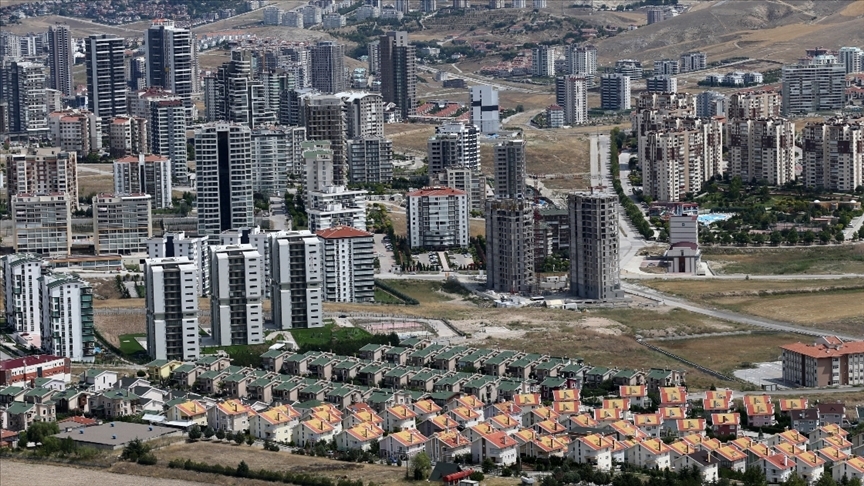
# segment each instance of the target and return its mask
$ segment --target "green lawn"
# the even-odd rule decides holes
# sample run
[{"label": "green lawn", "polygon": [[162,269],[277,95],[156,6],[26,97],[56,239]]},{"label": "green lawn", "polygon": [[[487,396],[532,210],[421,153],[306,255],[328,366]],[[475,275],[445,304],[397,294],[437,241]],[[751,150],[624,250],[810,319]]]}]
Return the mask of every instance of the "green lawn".
[{"label": "green lawn", "polygon": [[339,327],[331,322],[322,328],[302,329],[292,329],[291,333],[298,345],[302,347],[305,345],[322,345],[333,342],[348,341],[360,339],[370,336],[371,334],[364,330],[359,328],[349,328]]},{"label": "green lawn", "polygon": [[138,352],[147,352],[138,342],[135,338],[142,337],[146,337],[146,333],[137,333],[133,334],[119,335],[120,345],[119,350],[126,355],[132,355]]},{"label": "green lawn", "polygon": [[376,286],[374,293],[374,298],[376,303],[391,304],[404,304],[404,302],[391,294],[377,287]]}]

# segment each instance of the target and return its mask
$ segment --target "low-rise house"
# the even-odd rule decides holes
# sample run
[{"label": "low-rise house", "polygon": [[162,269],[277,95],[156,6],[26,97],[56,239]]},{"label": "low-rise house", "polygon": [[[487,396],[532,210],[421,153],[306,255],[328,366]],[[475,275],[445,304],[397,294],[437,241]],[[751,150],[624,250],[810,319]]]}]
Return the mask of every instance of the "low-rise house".
[{"label": "low-rise house", "polygon": [[27,389],[23,387],[13,386],[3,388],[0,392],[0,405],[8,405],[13,402],[17,401],[24,402],[24,394],[26,393]]},{"label": "low-rise house", "polygon": [[571,433],[590,433],[601,426],[597,421],[593,419],[592,414],[587,414],[572,415],[565,423]]},{"label": "low-rise house", "polygon": [[207,408],[201,403],[194,400],[179,403],[169,407],[166,416],[169,421],[186,422],[191,422],[202,427],[207,427]]},{"label": "low-rise house", "polygon": [[459,358],[466,355],[470,352],[470,348],[463,346],[455,346],[436,355],[433,360],[433,367],[437,370],[445,371],[447,372],[456,371]]},{"label": "low-rise house", "polygon": [[563,434],[567,432],[567,428],[556,420],[549,420],[540,422],[534,425],[535,430],[541,435],[552,435]]},{"label": "low-rise house", "polygon": [[105,390],[109,390],[114,388],[118,381],[118,372],[96,369],[87,369],[84,373],[81,381],[85,382],[92,392],[100,392]]},{"label": "low-rise house", "polygon": [[815,451],[821,458],[825,460],[824,469],[829,475],[836,465],[846,461],[851,456],[831,447],[827,447]]},{"label": "low-rise house", "polygon": [[430,436],[425,445],[425,450],[427,454],[432,462],[455,462],[456,457],[471,453],[471,442],[466,438],[457,430],[449,430],[451,431],[438,432]]},{"label": "low-rise house", "polygon": [[570,388],[575,385],[568,380],[569,379],[558,377],[548,377],[539,384],[541,396],[546,400],[554,400],[554,392]]},{"label": "low-rise house", "polygon": [[551,409],[562,418],[567,416],[574,415],[580,413],[580,402],[576,401],[565,401],[561,402],[557,401],[552,403]]},{"label": "low-rise house", "polygon": [[363,385],[375,387],[382,383],[384,376],[392,367],[379,363],[371,363],[359,370],[358,377]]},{"label": "low-rise house", "polygon": [[340,408],[344,408],[352,403],[365,400],[366,396],[363,391],[354,386],[346,383],[345,385],[335,388],[330,389],[325,392],[325,400],[330,403]]},{"label": "low-rise house", "polygon": [[458,407],[449,411],[450,417],[457,423],[459,427],[468,428],[478,424],[484,420],[482,414],[473,409],[466,407]]},{"label": "low-rise house", "polygon": [[341,361],[333,367],[333,373],[336,380],[342,382],[348,382],[354,380],[357,376],[361,368],[366,365],[361,361],[353,358],[349,358]]},{"label": "low-rise house", "polygon": [[226,369],[231,366],[229,357],[223,356],[205,356],[198,359],[195,364],[205,369],[205,371],[221,371]]},{"label": "low-rise house", "polygon": [[198,376],[205,372],[204,368],[198,366],[190,363],[185,363],[173,369],[170,378],[170,380],[173,384],[181,389],[185,389],[192,388],[196,383]]},{"label": "low-rise house", "polygon": [[355,412],[345,414],[342,420],[343,429],[352,428],[364,423],[372,423],[384,429],[384,419],[381,417],[370,408],[366,409],[358,410]]},{"label": "low-rise house", "polygon": [[473,442],[471,447],[472,461],[477,464],[481,464],[484,460],[489,459],[496,465],[504,467],[512,465],[516,463],[518,456],[518,444],[514,438],[509,436],[505,433],[500,431],[479,438]]},{"label": "low-rise house", "polygon": [[616,408],[594,408],[594,420],[601,424],[610,424],[618,421],[623,418],[623,410]]},{"label": "low-rise house", "polygon": [[249,406],[236,399],[232,399],[217,403],[207,411],[207,423],[212,429],[229,431],[234,433],[250,429],[250,416],[255,414],[254,410]]},{"label": "low-rise house", "polygon": [[832,470],[835,481],[841,481],[845,476],[848,480],[857,479],[860,481],[864,481],[864,458],[853,456],[842,462],[834,463]]},{"label": "low-rise house", "polygon": [[133,393],[125,390],[107,390],[89,397],[90,403],[89,407],[92,413],[107,419],[111,419],[128,415],[135,415],[141,411],[139,401],[139,397]]},{"label": "low-rise house", "polygon": [[580,390],[578,389],[569,388],[567,389],[554,390],[552,395],[553,401],[558,402],[571,402],[580,400]]},{"label": "low-rise house", "polygon": [[740,427],[740,413],[715,413],[711,415],[712,424],[712,428],[715,434],[720,436],[737,435]]},{"label": "low-rise house", "polygon": [[56,409],[54,403],[50,400],[44,403],[20,402],[14,402],[5,410],[7,426],[9,430],[19,432],[28,429],[32,423],[41,421],[50,422],[56,421]]},{"label": "low-rise house", "polygon": [[433,401],[428,399],[418,400],[411,405],[412,410],[415,414],[415,422],[421,422],[438,415],[443,408],[439,406]]},{"label": "low-rise house", "polygon": [[168,380],[174,369],[182,365],[184,363],[174,360],[159,359],[148,362],[145,366],[149,380]]},{"label": "low-rise house", "polygon": [[519,380],[525,380],[529,379],[533,372],[536,365],[539,364],[542,357],[540,354],[527,354],[510,362],[507,366],[507,374]]},{"label": "low-rise house", "polygon": [[639,440],[646,438],[647,436],[642,430],[629,421],[624,420],[620,420],[607,425],[607,427],[612,433],[611,435],[618,440],[636,439]]},{"label": "low-rise house", "polygon": [[701,448],[693,445],[689,442],[682,440],[678,440],[669,444],[670,452],[670,459],[673,469],[679,470],[685,467],[684,464],[688,455],[701,450]]},{"label": "low-rise house", "polygon": [[620,441],[613,439],[612,459],[613,463],[625,463],[630,461],[639,442],[635,440],[630,440]]},{"label": "low-rise house", "polygon": [[645,375],[642,371],[627,369],[622,369],[615,374],[612,378],[613,385],[624,386],[642,386],[645,382]]},{"label": "low-rise house", "polygon": [[775,447],[783,443],[788,443],[794,445],[799,451],[807,450],[808,438],[795,429],[791,430],[787,430],[771,437],[765,442],[770,446]]},{"label": "low-rise house", "polygon": [[415,372],[410,368],[401,366],[399,367],[395,367],[389,370],[383,377],[383,386],[387,388],[395,388],[400,389],[405,387],[408,385],[409,379]]},{"label": "low-rise house", "polygon": [[602,383],[612,378],[617,372],[617,370],[604,367],[597,366],[584,373],[584,385],[587,387],[597,387]]},{"label": "low-rise house", "polygon": [[409,355],[414,352],[412,348],[404,347],[400,347],[396,346],[389,349],[384,352],[384,361],[397,365],[402,366],[407,364]]},{"label": "low-rise house", "polygon": [[612,470],[612,454],[613,442],[611,439],[599,434],[592,434],[586,436],[580,437],[573,441],[569,445],[568,456],[577,463],[593,465],[597,470],[607,472]]},{"label": "low-rise house", "polygon": [[270,349],[261,355],[261,367],[266,371],[277,373],[281,372],[285,359],[293,353],[284,347],[280,348]]},{"label": "low-rise house", "polygon": [[384,353],[392,347],[382,344],[367,344],[360,349],[359,352],[360,358],[371,361],[384,361]]},{"label": "low-rise house", "polygon": [[390,434],[380,440],[380,451],[382,456],[393,462],[400,460],[410,459],[421,452],[425,451],[425,445],[428,439],[416,429],[409,429]]},{"label": "low-rise house", "polygon": [[490,423],[486,422],[482,422],[478,424],[464,429],[463,434],[470,442],[473,442],[479,438],[483,436],[491,434],[498,431]]},{"label": "low-rise house", "polygon": [[745,451],[748,456],[748,465],[757,465],[759,468],[763,467],[762,461],[763,461],[775,453],[770,447],[762,443],[755,442]]},{"label": "low-rise house", "polygon": [[[538,380],[545,380],[551,377],[558,377],[561,370],[570,363],[570,361],[562,358],[551,357],[536,365],[535,372]],[[611,379],[611,375],[610,377],[607,379]]]},{"label": "low-rise house", "polygon": [[536,437],[528,446],[528,450],[527,455],[534,458],[549,460],[553,457],[564,457],[567,452],[567,442],[561,439],[547,435]]},{"label": "low-rise house", "polygon": [[56,405],[56,409],[58,413],[89,413],[89,398],[91,394],[83,390],[71,388],[67,389],[54,395],[52,398]]},{"label": "low-rise house", "polygon": [[269,373],[268,374],[259,378],[255,379],[248,383],[247,387],[248,397],[251,401],[258,401],[266,403],[271,403],[273,400],[273,388],[281,382],[280,375]]},{"label": "low-rise house", "polygon": [[647,386],[643,385],[620,385],[618,393],[620,398],[629,400],[632,405],[644,408],[650,407],[650,400],[648,397]]},{"label": "low-rise house", "polygon": [[815,407],[802,410],[789,411],[789,415],[791,416],[792,428],[804,434],[808,434],[819,427],[819,415],[818,411]]},{"label": "low-rise house", "polygon": [[817,404],[817,409],[819,413],[819,423],[821,427],[828,424],[844,425],[846,422],[846,411],[845,404],[841,402],[831,403],[826,403],[825,402]]},{"label": "low-rise house", "polygon": [[396,431],[416,428],[416,420],[417,414],[412,410],[410,406],[404,405],[394,405],[393,407],[389,407],[383,412],[382,417],[384,420],[384,424],[383,428],[388,431]]},{"label": "low-rise house", "polygon": [[781,398],[779,401],[780,414],[791,416],[796,412],[804,411],[809,408],[807,399],[803,397],[798,398]]},{"label": "low-rise house", "polygon": [[660,407],[675,407],[687,409],[688,404],[687,401],[686,389],[683,387],[672,386],[674,387],[663,387],[659,389]]},{"label": "low-rise house", "polygon": [[453,419],[450,415],[444,414],[432,418],[420,423],[418,426],[418,430],[425,436],[429,437],[437,433],[448,431],[459,427],[459,423]]},{"label": "low-rise house", "polygon": [[748,425],[752,427],[759,427],[772,426],[775,424],[774,411],[774,407],[769,395],[745,395],[743,399],[748,418]]},{"label": "low-rise house", "polygon": [[488,359],[484,362],[482,372],[487,375],[494,376],[502,376],[506,374],[507,366],[514,361],[521,357],[521,353],[510,350],[505,350],[500,352],[496,355]]},{"label": "low-rise house", "polygon": [[379,441],[384,434],[384,430],[376,424],[370,422],[364,423],[345,429],[337,435],[336,440],[338,449],[342,451],[351,450],[356,450],[369,451],[375,443]]},{"label": "low-rise house", "polygon": [[542,408],[537,408],[528,413],[524,413],[522,416],[522,425],[525,427],[532,427],[536,424],[548,420],[559,420],[560,416],[555,411],[548,407],[540,407]]},{"label": "low-rise house", "polygon": [[814,448],[821,449],[821,448],[832,447],[846,454],[852,454],[852,443],[844,437],[839,435],[820,438],[813,443]]},{"label": "low-rise house", "polygon": [[221,393],[222,380],[230,374],[221,370],[208,370],[198,375],[195,384],[195,388],[202,393],[208,395],[215,395]]},{"label": "low-rise house", "polygon": [[259,439],[285,443],[291,442],[299,422],[299,412],[289,405],[280,405],[258,413],[251,416],[249,420],[250,432],[253,436]]},{"label": "low-rise house", "polygon": [[286,403],[293,403],[299,401],[299,391],[306,386],[302,382],[294,381],[284,381],[273,387],[273,400],[277,402]]},{"label": "low-rise house", "polygon": [[713,452],[715,452],[720,463],[720,467],[743,473],[747,466],[747,455],[737,448],[730,445],[724,445]]},{"label": "low-rise house", "polygon": [[639,442],[637,446],[633,448],[632,455],[634,464],[640,467],[651,469],[670,469],[671,465],[670,448],[661,439],[649,439]]},{"label": "low-rise house", "polygon": [[677,370],[661,369],[651,369],[646,375],[646,383],[649,393],[657,393],[661,387],[679,387],[684,384],[686,372]]},{"label": "low-rise house", "polygon": [[703,484],[715,483],[719,478],[719,469],[720,461],[712,451],[701,450],[684,456],[682,464],[684,468],[694,468],[699,471]]},{"label": "low-rise house", "polygon": [[795,471],[796,465],[795,461],[784,454],[773,454],[761,460],[761,467],[768,483],[773,484],[781,483],[787,480]]},{"label": "low-rise house", "polygon": [[408,381],[408,386],[413,389],[417,389],[428,392],[433,391],[435,382],[442,377],[442,372],[437,370],[430,370],[426,369],[411,375]]},{"label": "low-rise house", "polygon": [[706,422],[705,419],[680,419],[675,421],[674,425],[674,429],[678,437],[685,437],[692,434],[705,435],[705,426]]},{"label": "low-rise house", "polygon": [[538,393],[526,393],[522,394],[516,394],[513,398],[513,403],[521,409],[523,413],[532,411],[543,406],[540,394]]},{"label": "low-rise house", "polygon": [[311,353],[302,354],[298,353],[289,356],[284,359],[282,367],[283,371],[290,375],[297,376],[305,376],[309,374],[308,364],[317,356]]},{"label": "low-rise house", "polygon": [[248,375],[241,372],[237,372],[222,378],[220,391],[222,395],[241,399],[245,399],[249,397],[248,390],[248,386],[251,381],[251,377]]},{"label": "low-rise house", "polygon": [[633,424],[647,436],[650,437],[661,437],[662,429],[662,421],[661,414],[657,412],[653,413],[639,414],[634,414],[632,418]]},{"label": "low-rise house", "polygon": [[803,451],[794,456],[796,465],[795,471],[799,477],[803,479],[809,484],[814,484],[821,478],[824,472],[824,465],[826,461],[816,453],[811,451]]},{"label": "low-rise house", "polygon": [[501,414],[491,418],[487,422],[488,424],[497,430],[499,430],[511,435],[521,429],[522,425],[521,421],[518,420],[509,415]]},{"label": "low-rise house", "polygon": [[294,432],[294,442],[301,447],[305,447],[307,444],[314,445],[322,441],[327,442],[332,440],[337,432],[335,427],[330,423],[325,420],[318,418],[313,418],[299,423]]},{"label": "low-rise house", "polygon": [[484,411],[484,417],[492,417],[503,414],[511,417],[521,422],[523,412],[521,408],[515,405],[515,403],[511,401],[506,401],[487,405]]}]

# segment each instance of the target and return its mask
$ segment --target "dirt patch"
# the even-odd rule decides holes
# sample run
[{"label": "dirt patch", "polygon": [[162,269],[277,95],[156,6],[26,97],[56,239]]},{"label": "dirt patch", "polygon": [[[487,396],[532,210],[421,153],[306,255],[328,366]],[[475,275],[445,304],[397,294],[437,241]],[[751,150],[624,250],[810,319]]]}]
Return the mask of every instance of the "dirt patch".
[{"label": "dirt patch", "polygon": [[[200,486],[204,484],[241,484],[236,482],[226,483],[213,482],[208,478],[200,477],[197,482],[177,478],[167,474],[169,469],[131,464],[126,466],[139,466],[136,468],[117,468],[125,471],[114,471],[114,467],[110,471],[80,468],[72,466],[58,466],[17,461],[7,458],[3,461],[2,472],[3,484],[11,486],[21,485],[48,484],[55,486],[79,486],[83,484],[109,484],[113,486],[149,486],[154,484],[153,478],[141,477],[149,475],[141,472],[160,472],[158,485],[163,486]],[[273,483],[256,482],[262,485]],[[131,469],[140,469],[139,471],[132,472]]]}]

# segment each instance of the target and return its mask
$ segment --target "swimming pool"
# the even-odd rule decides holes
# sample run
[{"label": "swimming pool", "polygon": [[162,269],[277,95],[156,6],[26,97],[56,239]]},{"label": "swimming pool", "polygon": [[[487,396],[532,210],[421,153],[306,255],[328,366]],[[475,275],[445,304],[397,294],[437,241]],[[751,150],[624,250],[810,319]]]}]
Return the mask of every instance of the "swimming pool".
[{"label": "swimming pool", "polygon": [[727,220],[734,216],[734,213],[712,213],[708,214],[702,214],[697,217],[698,222],[703,224],[708,225],[721,221]]}]

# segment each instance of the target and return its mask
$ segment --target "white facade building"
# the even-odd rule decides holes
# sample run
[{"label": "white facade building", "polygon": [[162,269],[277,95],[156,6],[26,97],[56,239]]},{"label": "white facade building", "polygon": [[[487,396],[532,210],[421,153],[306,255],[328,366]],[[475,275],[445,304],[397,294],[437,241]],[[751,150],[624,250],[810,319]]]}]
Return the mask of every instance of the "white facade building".
[{"label": "white facade building", "polygon": [[45,262],[36,255],[20,252],[1,257],[2,268],[6,323],[14,329],[16,333],[31,335],[38,344],[42,332],[41,311],[41,301],[39,279],[42,274],[42,268]]},{"label": "white facade building", "polygon": [[91,152],[100,150],[102,146],[102,131],[100,118],[85,110],[65,110],[49,113],[48,118],[48,123],[52,144],[64,151],[73,151],[85,157]]},{"label": "white facade building", "polygon": [[574,75],[567,75],[556,78],[556,104],[563,109],[564,121],[565,125],[579,125],[587,122],[588,118],[588,108],[587,97],[588,83],[585,77]]},{"label": "white facade building", "polygon": [[71,197],[64,193],[54,193],[35,195],[20,193],[11,197],[10,207],[14,223],[13,244],[16,252],[30,252],[55,256],[65,256],[70,253],[72,240],[71,217]]},{"label": "white facade building", "polygon": [[496,134],[500,129],[499,102],[498,99],[498,90],[492,86],[482,85],[478,85],[470,87],[471,119],[471,123],[479,128],[480,132],[486,134]]},{"label": "white facade building", "polygon": [[309,200],[307,210],[309,230],[315,232],[336,226],[350,226],[363,231],[366,231],[366,220],[367,190],[350,190],[343,186],[329,186],[322,191],[308,192]]},{"label": "white facade building", "polygon": [[554,77],[556,73],[555,68],[556,51],[554,47],[542,45],[533,49],[532,56],[532,72],[533,76],[544,77]]},{"label": "white facade building", "polygon": [[264,275],[263,258],[252,245],[211,246],[211,316],[212,336],[218,346],[260,344],[264,342],[264,320],[262,303],[264,292]]},{"label": "white facade building", "polygon": [[152,214],[151,210],[152,198],[149,194],[139,194],[126,195],[101,194],[93,198],[93,215],[94,247],[97,255],[102,254],[127,254],[145,252],[147,248],[146,242],[148,238],[152,237]]},{"label": "white facade building", "polygon": [[323,296],[326,301],[337,302],[374,302],[374,267],[373,234],[346,226],[338,226],[318,231],[317,236],[322,240],[324,277]]},{"label": "white facade building", "polygon": [[450,167],[462,167],[476,170],[480,170],[480,156],[478,136],[480,132],[476,125],[452,122],[437,127],[436,132],[427,143],[427,150],[429,173],[430,178],[438,177]]},{"label": "white facade building", "polygon": [[62,274],[49,274],[40,278],[42,325],[42,348],[52,355],[67,357],[72,361],[91,362],[95,360],[95,344],[92,288],[90,284],[77,276]]},{"label": "white facade building", "polygon": [[463,191],[446,187],[435,187],[418,190],[407,194],[408,238],[411,248],[431,248],[435,249],[452,248],[466,248],[469,243],[469,217],[470,211],[467,194]]},{"label": "white facade building", "polygon": [[152,208],[157,209],[172,208],[172,184],[171,163],[169,159],[158,155],[145,155],[140,153],[136,156],[127,156],[115,160],[113,165],[114,177],[114,194],[130,195],[143,193],[152,196]]},{"label": "white facade building", "polygon": [[147,320],[147,352],[153,359],[187,361],[196,361],[199,357],[198,281],[199,275],[198,269],[188,257],[151,258],[145,261],[146,298]]},{"label": "white facade building", "polygon": [[146,241],[148,258],[152,259],[173,258],[188,258],[198,270],[196,282],[196,291],[198,296],[208,296],[210,292],[210,251],[207,237],[187,237],[184,232],[166,232],[162,236],[150,238]]},{"label": "white facade building", "polygon": [[222,122],[218,122],[203,126],[195,132],[196,173],[198,224],[198,235],[217,235],[223,231],[234,228],[254,226],[254,219],[251,130],[247,126]]},{"label": "white facade building", "polygon": [[274,237],[270,246],[271,257],[270,262],[272,311],[274,324],[279,329],[323,327],[323,291],[322,287],[324,279],[323,258],[323,251],[320,240],[308,230],[282,233]]}]

